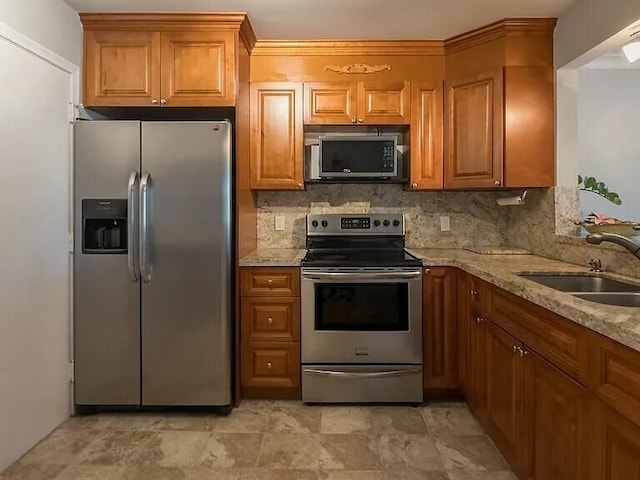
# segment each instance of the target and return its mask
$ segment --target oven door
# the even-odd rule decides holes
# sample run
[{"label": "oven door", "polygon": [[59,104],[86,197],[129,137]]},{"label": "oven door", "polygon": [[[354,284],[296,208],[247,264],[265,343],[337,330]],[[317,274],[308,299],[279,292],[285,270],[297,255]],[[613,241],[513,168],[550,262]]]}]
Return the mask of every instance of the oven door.
[{"label": "oven door", "polygon": [[302,290],[301,294],[302,312],[302,363],[327,364],[356,364],[365,363],[388,364],[422,364],[422,273],[420,268],[408,268],[333,268],[329,269],[309,268],[302,269]]}]

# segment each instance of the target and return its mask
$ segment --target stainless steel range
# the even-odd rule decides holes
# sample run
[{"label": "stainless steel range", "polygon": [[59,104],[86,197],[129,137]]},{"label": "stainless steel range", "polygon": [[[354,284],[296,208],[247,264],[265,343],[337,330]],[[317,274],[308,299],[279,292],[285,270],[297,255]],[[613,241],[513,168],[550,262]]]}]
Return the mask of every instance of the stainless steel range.
[{"label": "stainless steel range", "polygon": [[334,215],[311,215],[307,217],[307,254],[302,262],[302,401],[309,403],[360,402],[395,402],[420,403],[423,397],[422,342],[422,262],[404,250],[404,217],[396,214]]}]

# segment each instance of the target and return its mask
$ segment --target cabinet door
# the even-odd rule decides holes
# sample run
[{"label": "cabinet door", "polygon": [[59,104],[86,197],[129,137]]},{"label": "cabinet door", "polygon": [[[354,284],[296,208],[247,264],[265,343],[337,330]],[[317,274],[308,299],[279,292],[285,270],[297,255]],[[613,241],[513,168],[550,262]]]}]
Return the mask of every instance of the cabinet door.
[{"label": "cabinet door", "polygon": [[487,416],[487,429],[499,450],[505,458],[514,468],[518,468],[518,452],[521,447],[521,439],[520,430],[523,417],[523,369],[522,344],[510,335],[488,320],[486,326],[486,362]]},{"label": "cabinet door", "polygon": [[414,83],[412,89],[411,104],[411,149],[410,188],[414,190],[433,189],[443,189],[443,150],[442,127],[442,111],[443,95],[442,84],[438,83]]},{"label": "cabinet door", "polygon": [[456,325],[457,347],[457,369],[458,381],[465,398],[469,398],[468,377],[468,361],[470,325],[469,318],[471,314],[471,307],[469,299],[469,275],[465,272],[461,270],[456,270]]},{"label": "cabinet door", "polygon": [[522,449],[521,456],[523,477],[538,480],[580,480],[589,478],[590,467],[589,463],[590,415],[589,396],[587,390],[537,355],[525,348],[525,390],[524,397],[526,418],[523,434],[526,446]]},{"label": "cabinet door", "polygon": [[88,106],[144,106],[159,105],[160,95],[160,34],[155,32],[109,31],[86,31],[84,37],[85,55],[84,103]]},{"label": "cabinet door", "polygon": [[423,288],[423,333],[424,389],[454,389],[458,387],[457,377],[456,318],[456,296],[455,269],[451,268],[438,267],[426,269]]},{"label": "cabinet door", "polygon": [[304,124],[352,124],[357,122],[356,115],[356,83],[348,83],[314,82],[304,84],[304,97],[305,101],[304,112]]},{"label": "cabinet door", "polygon": [[251,142],[252,146],[251,165],[251,188],[271,190],[299,190],[303,188],[303,133],[302,110],[302,83],[251,83]]},{"label": "cabinet door", "polygon": [[447,82],[446,136],[445,169],[444,188],[493,188],[501,186],[503,181],[503,74],[501,69],[474,77]]},{"label": "cabinet door", "polygon": [[487,385],[486,380],[486,322],[482,317],[482,313],[473,307],[469,312],[466,318],[468,326],[467,378],[467,399],[469,406],[472,411],[480,420],[484,424],[486,420]]},{"label": "cabinet door", "polygon": [[161,70],[162,100],[166,105],[187,106],[235,106],[235,67],[234,34],[230,32],[193,32],[162,32],[161,37]]},{"label": "cabinet door", "polygon": [[640,480],[640,427],[618,413],[602,402],[596,402],[596,423],[598,431],[594,438],[594,452],[597,464],[594,479],[601,480]]},{"label": "cabinet door", "polygon": [[401,124],[410,124],[411,91],[410,86],[410,82],[402,82],[358,82],[357,93],[357,123],[364,124],[382,125]]}]

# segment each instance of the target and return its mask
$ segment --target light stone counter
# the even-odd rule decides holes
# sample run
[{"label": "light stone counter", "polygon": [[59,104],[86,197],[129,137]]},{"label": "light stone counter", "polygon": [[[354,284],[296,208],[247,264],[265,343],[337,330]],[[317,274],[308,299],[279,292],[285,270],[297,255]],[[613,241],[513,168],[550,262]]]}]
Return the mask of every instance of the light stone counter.
[{"label": "light stone counter", "polygon": [[[479,254],[460,249],[407,249],[422,260],[425,266],[445,266],[456,267],[486,281],[619,342],[640,352],[640,308],[610,306],[587,301],[519,277],[518,273],[589,273],[587,268],[534,255],[505,255]],[[240,266],[298,266],[306,251],[302,249],[259,249],[240,259]],[[640,279],[626,277],[605,273],[606,277],[640,285]]]},{"label": "light stone counter", "polygon": [[[587,268],[534,255],[484,255],[456,249],[409,249],[410,252],[422,259],[425,266],[452,266],[458,268],[521,297],[634,349],[640,352],[640,308],[611,306],[592,302],[576,298],[568,294],[520,277],[518,273],[590,273]],[[606,277],[640,285],[640,279],[626,277],[605,273]]]},{"label": "light stone counter", "polygon": [[239,259],[239,267],[259,267],[296,266],[300,266],[300,262],[306,253],[306,249],[290,248],[259,248]]}]

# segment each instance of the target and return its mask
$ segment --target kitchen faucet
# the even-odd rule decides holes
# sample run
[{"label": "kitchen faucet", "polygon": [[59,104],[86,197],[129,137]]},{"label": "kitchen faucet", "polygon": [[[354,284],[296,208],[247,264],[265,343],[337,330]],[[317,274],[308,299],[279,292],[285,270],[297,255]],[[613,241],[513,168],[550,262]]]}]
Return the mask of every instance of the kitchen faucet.
[{"label": "kitchen faucet", "polygon": [[590,234],[586,236],[586,241],[591,244],[599,245],[603,242],[612,242],[625,248],[640,260],[640,243],[636,242],[636,241],[618,234],[602,233],[597,234]]}]

